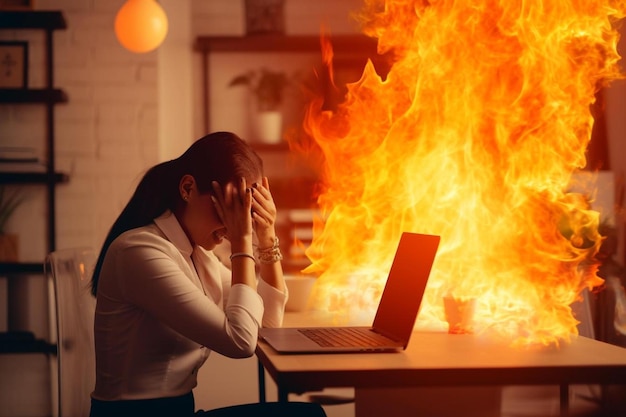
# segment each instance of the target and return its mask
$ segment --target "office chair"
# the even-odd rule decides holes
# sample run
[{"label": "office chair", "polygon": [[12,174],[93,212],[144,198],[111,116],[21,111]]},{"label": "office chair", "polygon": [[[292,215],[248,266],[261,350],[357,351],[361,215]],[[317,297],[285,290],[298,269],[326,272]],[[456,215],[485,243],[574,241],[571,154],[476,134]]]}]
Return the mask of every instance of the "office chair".
[{"label": "office chair", "polygon": [[305,402],[265,402],[263,403],[255,403],[236,405],[224,407],[206,411],[197,412],[195,416],[202,417],[326,417],[326,413],[320,404]]},{"label": "office chair", "polygon": [[51,316],[54,322],[51,326],[53,334],[52,341],[57,343],[56,386],[52,389],[57,392],[53,397],[53,402],[57,402],[58,416],[88,416],[91,402],[90,396],[95,384],[95,357],[93,328],[95,305],[95,300],[90,291],[90,280],[96,260],[96,252],[87,248],[74,248],[51,252],[46,258],[44,269],[53,298],[51,302]]}]

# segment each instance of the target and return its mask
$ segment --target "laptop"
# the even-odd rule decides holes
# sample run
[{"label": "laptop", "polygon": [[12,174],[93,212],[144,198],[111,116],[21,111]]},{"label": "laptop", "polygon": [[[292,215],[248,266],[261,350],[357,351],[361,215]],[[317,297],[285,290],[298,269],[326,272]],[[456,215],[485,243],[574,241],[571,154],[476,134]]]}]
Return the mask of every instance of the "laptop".
[{"label": "laptop", "polygon": [[401,236],[381,299],[372,326],[315,327],[291,328],[287,327],[275,328],[260,328],[259,337],[280,353],[297,353],[384,352],[401,351],[406,349],[412,333],[440,241],[439,236],[403,232]]}]

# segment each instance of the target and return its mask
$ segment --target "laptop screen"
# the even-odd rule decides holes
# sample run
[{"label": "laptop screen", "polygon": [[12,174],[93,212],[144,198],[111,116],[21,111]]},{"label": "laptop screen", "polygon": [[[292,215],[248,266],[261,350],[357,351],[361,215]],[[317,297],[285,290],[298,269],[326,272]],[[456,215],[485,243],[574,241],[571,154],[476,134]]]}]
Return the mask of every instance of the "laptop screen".
[{"label": "laptop screen", "polygon": [[[404,232],[401,237],[374,321],[373,326],[376,331],[395,340],[404,340],[408,341],[412,332],[440,240],[439,236],[419,234]],[[413,314],[408,314],[411,309]]]}]

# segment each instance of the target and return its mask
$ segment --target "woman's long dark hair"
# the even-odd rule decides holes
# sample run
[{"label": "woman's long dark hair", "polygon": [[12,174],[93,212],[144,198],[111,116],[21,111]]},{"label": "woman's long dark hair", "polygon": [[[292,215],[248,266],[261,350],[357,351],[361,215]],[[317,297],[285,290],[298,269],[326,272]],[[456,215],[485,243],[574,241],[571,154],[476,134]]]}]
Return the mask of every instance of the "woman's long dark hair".
[{"label": "woman's long dark hair", "polygon": [[203,137],[192,144],[179,158],[158,164],[146,172],[128,203],[110,229],[99,254],[91,282],[92,292],[96,296],[99,276],[106,253],[112,242],[119,236],[126,231],[147,225],[167,210],[173,210],[182,200],[178,190],[181,177],[188,174],[194,177],[200,193],[212,192],[212,180],[224,185],[243,177],[249,180],[257,178],[263,175],[262,161],[249,145],[232,132],[216,132]]}]

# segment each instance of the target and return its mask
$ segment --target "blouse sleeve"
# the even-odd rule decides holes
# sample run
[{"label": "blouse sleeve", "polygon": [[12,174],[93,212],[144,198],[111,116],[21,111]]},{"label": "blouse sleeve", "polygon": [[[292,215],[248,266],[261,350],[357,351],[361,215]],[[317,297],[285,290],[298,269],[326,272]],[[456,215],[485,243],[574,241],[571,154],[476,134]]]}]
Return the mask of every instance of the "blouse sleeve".
[{"label": "blouse sleeve", "polygon": [[[257,290],[263,301],[264,311],[262,322],[262,327],[281,327],[283,322],[285,307],[288,297],[288,292],[282,292],[259,278]],[[227,303],[231,279],[231,270],[220,261],[220,274],[222,278],[222,286],[224,290],[224,302]]]},{"label": "blouse sleeve", "polygon": [[241,284],[233,286],[230,290],[228,300],[223,310],[189,279],[176,259],[180,254],[174,247],[170,248],[159,242],[144,239],[140,242],[129,242],[115,252],[114,266],[125,298],[184,336],[223,355],[234,358],[251,356],[256,346],[258,330],[263,314],[263,303],[260,296],[251,288]]},{"label": "blouse sleeve", "polygon": [[257,290],[264,303],[264,313],[262,321],[262,327],[281,327],[283,322],[285,307],[288,297],[287,289],[285,287],[285,293],[280,292],[279,290],[263,281],[261,278],[258,282],[258,286]]}]

